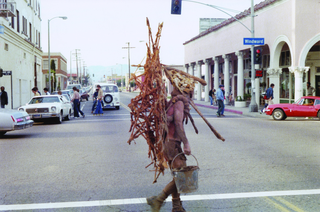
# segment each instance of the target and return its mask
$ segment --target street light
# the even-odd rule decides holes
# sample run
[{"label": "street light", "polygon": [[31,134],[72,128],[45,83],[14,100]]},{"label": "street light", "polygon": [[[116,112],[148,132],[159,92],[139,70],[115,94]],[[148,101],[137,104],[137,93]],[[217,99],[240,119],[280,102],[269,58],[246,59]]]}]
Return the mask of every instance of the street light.
[{"label": "street light", "polygon": [[66,16],[59,16],[49,19],[48,20],[48,65],[49,81],[49,92],[51,92],[51,74],[50,59],[50,21],[56,18],[60,18],[64,20],[68,19],[67,18]]}]

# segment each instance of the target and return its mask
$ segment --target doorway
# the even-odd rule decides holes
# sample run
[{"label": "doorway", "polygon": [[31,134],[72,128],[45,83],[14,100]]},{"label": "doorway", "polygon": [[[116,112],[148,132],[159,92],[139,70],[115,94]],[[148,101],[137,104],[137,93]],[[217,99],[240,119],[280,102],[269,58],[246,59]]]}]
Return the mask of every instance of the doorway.
[{"label": "doorway", "polygon": [[320,76],[316,76],[315,88],[316,92],[316,96],[320,96]]}]

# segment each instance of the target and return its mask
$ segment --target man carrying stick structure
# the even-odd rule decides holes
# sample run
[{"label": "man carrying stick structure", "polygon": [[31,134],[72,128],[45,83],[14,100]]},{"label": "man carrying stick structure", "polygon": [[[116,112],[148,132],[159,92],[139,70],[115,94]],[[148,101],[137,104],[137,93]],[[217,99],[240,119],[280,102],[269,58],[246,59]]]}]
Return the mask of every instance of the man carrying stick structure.
[{"label": "man carrying stick structure", "polygon": [[[205,81],[181,71],[170,68],[160,63],[159,52],[159,40],[162,28],[162,24],[159,25],[157,36],[154,42],[152,36],[148,19],[147,24],[149,28],[149,40],[146,62],[144,66],[144,73],[138,76],[132,74],[131,79],[135,81],[140,90],[140,94],[133,98],[128,106],[131,110],[131,125],[130,129],[131,135],[128,141],[129,144],[141,135],[147,142],[149,146],[148,155],[152,162],[147,167],[153,164],[155,172],[154,184],[158,177],[168,166],[172,169],[186,167],[186,159],[185,154],[190,156],[191,152],[190,145],[185,133],[184,124],[189,118],[197,134],[198,131],[190,114],[189,104],[196,110],[217,137],[223,141],[224,139],[211,125],[203,116],[192,101],[195,83],[199,83],[206,85]],[[152,212],[158,212],[166,198],[172,194],[172,212],[186,212],[181,203],[179,194],[174,180],[171,180],[158,195],[147,198],[147,203],[151,206]],[[171,94],[171,100],[167,103],[167,95],[164,81],[163,80],[163,71],[172,84],[174,88]],[[142,81],[141,75],[144,76]],[[181,145],[183,142],[183,150]]]}]

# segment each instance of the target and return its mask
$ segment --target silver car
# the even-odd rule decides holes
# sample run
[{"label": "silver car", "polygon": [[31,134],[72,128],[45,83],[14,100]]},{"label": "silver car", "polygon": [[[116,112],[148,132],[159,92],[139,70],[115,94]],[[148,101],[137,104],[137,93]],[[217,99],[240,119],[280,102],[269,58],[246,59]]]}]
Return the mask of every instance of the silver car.
[{"label": "silver car", "polygon": [[33,126],[34,121],[30,119],[30,117],[27,112],[14,110],[6,109],[0,109],[0,136],[4,135],[5,133],[9,131],[20,130],[28,128]]}]

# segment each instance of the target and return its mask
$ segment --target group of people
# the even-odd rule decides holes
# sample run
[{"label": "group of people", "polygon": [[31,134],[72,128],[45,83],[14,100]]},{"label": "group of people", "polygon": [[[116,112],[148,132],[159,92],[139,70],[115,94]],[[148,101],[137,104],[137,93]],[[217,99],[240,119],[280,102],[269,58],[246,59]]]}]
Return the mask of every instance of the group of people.
[{"label": "group of people", "polygon": [[100,85],[97,85],[97,88],[93,95],[94,100],[93,103],[91,113],[95,115],[102,115],[103,113],[102,106],[103,108],[103,102],[102,100],[103,96],[103,92]]},{"label": "group of people", "polygon": [[71,100],[73,102],[74,112],[74,118],[76,118],[76,119],[80,117],[79,114],[80,113],[84,119],[85,117],[85,115],[81,109],[80,104],[80,99],[81,97],[79,93],[79,89],[76,88],[78,87],[73,87],[73,92],[74,90],[73,96]]}]

